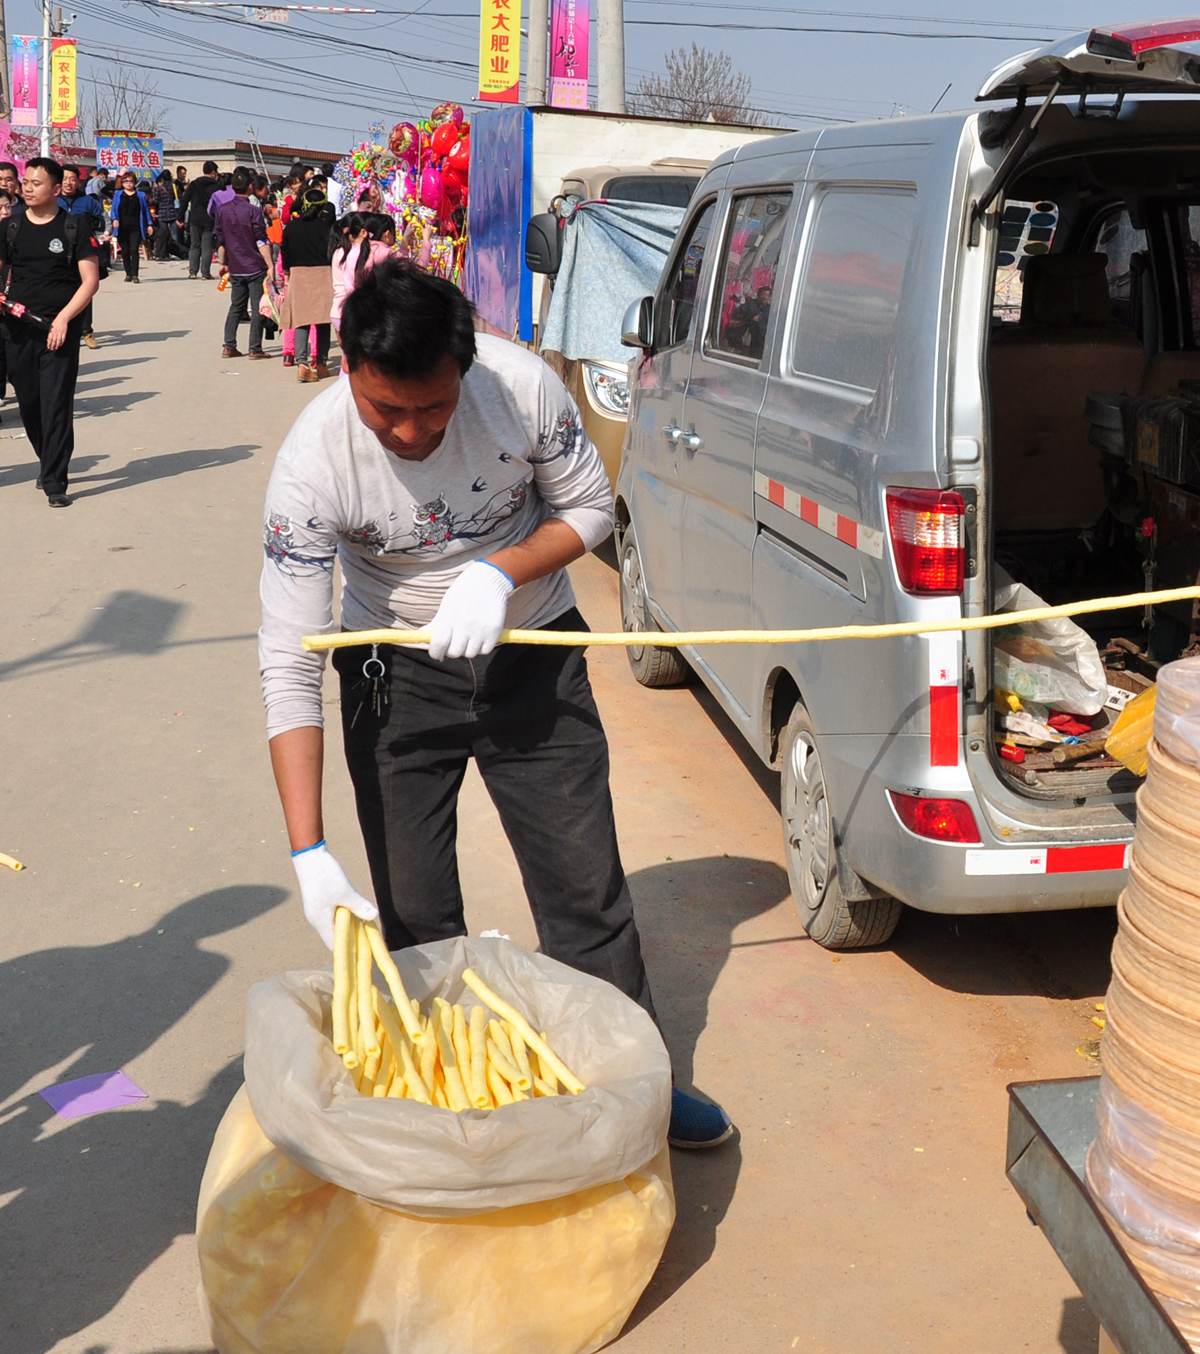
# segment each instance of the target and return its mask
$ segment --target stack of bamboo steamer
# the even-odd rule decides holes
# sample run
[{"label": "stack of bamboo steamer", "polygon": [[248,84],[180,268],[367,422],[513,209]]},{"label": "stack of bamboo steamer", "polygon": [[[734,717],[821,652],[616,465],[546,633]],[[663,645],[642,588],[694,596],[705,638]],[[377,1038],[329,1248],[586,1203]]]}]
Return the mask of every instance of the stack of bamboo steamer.
[{"label": "stack of bamboo steamer", "polygon": [[1107,997],[1098,1133],[1087,1159],[1087,1179],[1093,1194],[1124,1247],[1192,1347],[1200,1352],[1200,660],[1183,660],[1160,671],[1146,783],[1139,792],[1128,883],[1118,903],[1119,928],[1113,951],[1113,975]]}]

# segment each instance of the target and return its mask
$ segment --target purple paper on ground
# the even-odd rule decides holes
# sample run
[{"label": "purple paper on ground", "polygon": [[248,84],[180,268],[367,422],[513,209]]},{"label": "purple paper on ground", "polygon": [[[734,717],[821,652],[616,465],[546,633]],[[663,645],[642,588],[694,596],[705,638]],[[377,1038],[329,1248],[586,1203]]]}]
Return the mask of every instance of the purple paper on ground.
[{"label": "purple paper on ground", "polygon": [[142,1090],[122,1071],[95,1074],[45,1088],[39,1093],[59,1116],[65,1119],[72,1119],[122,1107],[147,1098],[147,1093]]}]

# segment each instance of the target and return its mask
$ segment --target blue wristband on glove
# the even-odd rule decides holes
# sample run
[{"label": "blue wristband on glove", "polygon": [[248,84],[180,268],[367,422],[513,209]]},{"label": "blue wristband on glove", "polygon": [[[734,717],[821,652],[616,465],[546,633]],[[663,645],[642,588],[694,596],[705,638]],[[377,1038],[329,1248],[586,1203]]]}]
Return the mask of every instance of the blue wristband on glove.
[{"label": "blue wristband on glove", "polygon": [[489,560],[482,560],[478,562],[494,569],[504,577],[511,587],[515,589],[515,584],[510,576],[502,569]]},{"label": "blue wristband on glove", "polygon": [[294,858],[325,846],[326,844],[325,839],[322,839],[308,848],[304,848],[291,852],[291,856]]}]

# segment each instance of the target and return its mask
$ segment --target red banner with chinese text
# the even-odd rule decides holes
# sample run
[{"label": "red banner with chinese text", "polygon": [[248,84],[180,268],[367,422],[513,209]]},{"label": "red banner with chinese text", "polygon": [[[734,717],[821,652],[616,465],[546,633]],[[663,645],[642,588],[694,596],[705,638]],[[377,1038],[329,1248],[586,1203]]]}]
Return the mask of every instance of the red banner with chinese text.
[{"label": "red banner with chinese text", "polygon": [[77,128],[77,88],[76,84],[77,48],[74,40],[58,38],[52,40],[51,65],[51,122],[54,127],[66,129]]}]

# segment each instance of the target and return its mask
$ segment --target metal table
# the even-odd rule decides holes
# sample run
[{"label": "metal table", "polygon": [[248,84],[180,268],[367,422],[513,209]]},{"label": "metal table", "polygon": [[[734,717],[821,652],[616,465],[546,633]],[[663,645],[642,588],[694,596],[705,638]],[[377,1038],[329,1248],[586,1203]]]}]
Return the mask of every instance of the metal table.
[{"label": "metal table", "polygon": [[1090,1195],[1084,1176],[1085,1153],[1096,1135],[1096,1111],[1100,1077],[1086,1077],[1061,1080],[1010,1084],[1006,1173],[1036,1225],[1041,1228],[1101,1325],[1122,1354],[1192,1354],[1189,1346],[1127,1257]]}]

